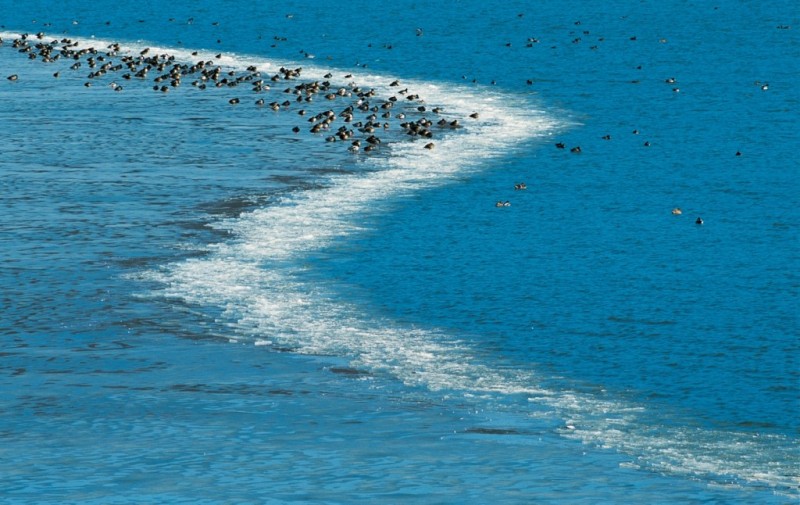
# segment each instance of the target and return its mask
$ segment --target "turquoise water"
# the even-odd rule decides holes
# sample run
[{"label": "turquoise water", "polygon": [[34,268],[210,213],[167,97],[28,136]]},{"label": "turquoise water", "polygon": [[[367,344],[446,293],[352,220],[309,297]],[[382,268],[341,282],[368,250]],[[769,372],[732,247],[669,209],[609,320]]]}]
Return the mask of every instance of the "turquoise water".
[{"label": "turquoise water", "polygon": [[[4,133],[0,178],[0,332],[4,342],[0,372],[0,478],[5,503],[396,503],[791,503],[799,498],[797,206],[797,14],[790,3],[651,4],[509,3],[497,7],[470,1],[435,6],[403,2],[379,9],[357,1],[336,8],[290,3],[75,3],[67,7],[33,1],[0,7],[0,126]],[[152,86],[174,63],[221,65],[218,80],[250,76],[236,86],[192,85],[196,73],[164,92]],[[12,45],[25,32],[28,46],[66,39],[99,52],[47,63]],[[88,77],[105,63],[139,54],[174,56],[145,79],[124,79],[125,69]],[[351,94],[299,102],[284,89],[322,81]],[[338,116],[329,130],[311,134],[309,117],[354,106],[352,123]],[[432,118],[432,138],[406,135],[399,123]],[[363,142],[357,154],[347,151],[352,139],[325,142],[342,125]],[[371,112],[356,108],[366,100],[382,125],[371,133],[357,130]],[[280,67],[303,70],[287,80]],[[367,152],[370,133],[383,141]],[[259,77],[272,89],[251,90]]]}]

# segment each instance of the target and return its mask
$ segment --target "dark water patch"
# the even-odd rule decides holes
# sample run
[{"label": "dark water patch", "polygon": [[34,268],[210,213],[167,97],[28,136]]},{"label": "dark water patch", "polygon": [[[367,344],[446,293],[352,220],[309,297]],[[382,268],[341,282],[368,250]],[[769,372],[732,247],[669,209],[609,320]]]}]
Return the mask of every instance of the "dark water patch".
[{"label": "dark water patch", "polygon": [[260,396],[270,395],[289,396],[293,396],[293,393],[287,390],[274,390],[266,389],[260,386],[245,384],[225,384],[219,385],[198,383],[196,384],[176,384],[168,387],[166,391],[172,391],[188,393],[218,394],[229,395]]},{"label": "dark water patch", "polygon": [[181,220],[177,221],[170,221],[165,223],[165,224],[179,228],[182,230],[186,230],[199,232],[203,232],[213,234],[215,230],[209,225],[207,221],[203,220]]},{"label": "dark water patch", "polygon": [[273,351],[281,353],[297,353],[300,349],[296,347],[282,346],[272,346],[269,348]]},{"label": "dark water patch", "polygon": [[307,176],[299,175],[275,174],[267,177],[266,179],[288,186],[288,191],[293,192],[297,190],[309,191],[325,189],[327,186],[317,181],[309,181]]},{"label": "dark water patch", "polygon": [[163,361],[155,361],[148,357],[136,357],[134,348],[122,344],[93,350],[82,347],[71,349],[74,354],[70,354],[63,348],[73,343],[68,339],[57,339],[44,343],[37,349],[31,351],[30,355],[17,358],[26,362],[14,364],[14,368],[27,370],[31,374],[65,375],[83,376],[90,375],[113,375],[126,374],[131,375],[151,372],[162,370],[168,365]]},{"label": "dark water patch", "polygon": [[293,396],[294,392],[284,389],[272,389],[266,392],[271,395],[286,396]]},{"label": "dark water patch", "polygon": [[72,349],[73,352],[87,352],[104,351],[124,349],[131,349],[135,347],[131,344],[126,343],[121,341],[114,341],[110,342],[93,342],[85,345],[87,347]]},{"label": "dark water patch", "polygon": [[371,372],[348,367],[332,367],[327,369],[332,373],[350,377],[354,377],[371,376],[372,374]]},{"label": "dark water patch", "polygon": [[520,435],[524,433],[516,429],[506,428],[495,428],[475,427],[464,429],[463,433],[469,434],[490,435]]},{"label": "dark water patch", "polygon": [[663,326],[674,325],[678,323],[673,320],[655,320],[639,319],[627,317],[609,316],[608,319],[609,321],[614,322],[630,324],[639,324],[657,326]]},{"label": "dark water patch", "polygon": [[81,374],[98,375],[129,375],[155,371],[156,370],[164,368],[163,364],[152,364],[154,365],[137,368],[125,369],[94,369],[88,372],[80,372]]},{"label": "dark water patch", "polygon": [[121,258],[109,258],[109,261],[124,269],[140,270],[146,267],[154,265],[161,264],[165,261],[172,258],[171,257],[157,256],[139,256],[141,257]]},{"label": "dark water patch", "polygon": [[116,384],[112,384],[108,385],[103,385],[99,387],[106,389],[116,390],[143,391],[157,391],[159,388],[152,386],[135,386]]},{"label": "dark water patch", "polygon": [[52,411],[60,407],[63,407],[66,399],[64,397],[53,395],[25,395],[17,398],[18,402],[17,408],[35,410],[39,412]]},{"label": "dark water patch", "polygon": [[[237,217],[243,212],[267,205],[274,200],[275,196],[270,194],[263,194],[261,195],[245,195],[232,197],[222,200],[203,204],[197,207],[198,209],[212,216],[233,217]],[[205,223],[199,223],[195,222],[191,226],[201,227],[208,230],[208,228]],[[188,227],[191,223],[186,223]]]},{"label": "dark water patch", "polygon": [[744,421],[737,423],[737,426],[741,428],[752,429],[772,429],[778,427],[778,425],[774,423],[761,421]]},{"label": "dark water patch", "polygon": [[780,392],[784,393],[787,392],[796,391],[796,388],[791,387],[784,385],[774,385],[769,387],[768,386],[768,390],[774,392]]}]

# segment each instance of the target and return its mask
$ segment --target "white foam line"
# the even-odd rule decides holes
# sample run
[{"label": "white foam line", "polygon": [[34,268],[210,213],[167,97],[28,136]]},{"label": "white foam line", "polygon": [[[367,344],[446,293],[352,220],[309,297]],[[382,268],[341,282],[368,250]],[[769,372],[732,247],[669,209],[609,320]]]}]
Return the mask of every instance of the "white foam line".
[{"label": "white foam line", "polygon": [[380,170],[333,178],[328,188],[294,193],[277,205],[259,209],[234,219],[223,220],[213,225],[232,233],[234,240],[212,246],[213,254],[208,258],[191,260],[171,266],[155,277],[167,286],[165,295],[200,304],[213,303],[222,307],[240,332],[249,332],[253,338],[268,337],[275,342],[293,346],[300,352],[350,356],[354,362],[371,370],[388,372],[407,383],[434,389],[458,389],[542,394],[530,376],[512,386],[507,377],[473,362],[467,347],[428,330],[409,330],[385,321],[375,327],[362,319],[357,308],[333,300],[331,294],[293,280],[297,265],[305,255],[330,245],[335,239],[361,231],[353,217],[369,211],[382,201],[423,188],[446,183],[458,174],[477,169],[490,159],[501,156],[516,144],[553,127],[554,121],[538,113],[524,116],[513,110],[500,108],[496,101],[457,90],[461,103],[448,103],[449,94],[434,85],[417,84],[450,112],[464,116],[477,109],[481,115],[481,121],[467,130],[438,140],[433,151],[424,150],[419,142],[398,143],[392,146],[392,157],[370,159]]},{"label": "white foam line", "polygon": [[[372,211],[383,202],[424,188],[448,183],[455,176],[484,166],[521,142],[556,128],[560,124],[540,111],[504,105],[511,98],[486,94],[478,95],[468,89],[410,80],[401,82],[410,94],[418,94],[429,104],[443,107],[448,116],[460,118],[465,127],[456,133],[439,135],[432,150],[423,149],[424,142],[396,142],[391,145],[391,156],[368,158],[377,170],[332,178],[325,189],[292,193],[277,204],[211,225],[229,231],[233,240],[209,246],[210,256],[169,265],[147,277],[164,285],[163,295],[203,305],[212,304],[221,307],[233,330],[262,343],[266,338],[274,343],[295,348],[299,352],[349,356],[359,366],[392,374],[405,382],[433,389],[454,389],[542,394],[529,374],[513,386],[505,376],[473,362],[470,348],[434,331],[406,329],[387,321],[377,325],[363,320],[357,308],[334,300],[330,291],[298,282],[295,276],[303,257],[361,229],[354,216]],[[303,66],[302,80],[322,79],[326,73],[349,74],[348,80],[376,90],[379,96],[393,94],[390,84],[394,79],[373,73],[361,74],[294,63],[275,64],[256,57],[225,54],[213,61],[237,68],[255,66],[260,69]],[[151,54],[171,54],[182,60],[205,59],[212,55],[145,44],[120,44],[122,52],[137,52],[148,46]],[[112,44],[111,40],[73,40],[100,48]],[[472,112],[480,112],[480,119],[465,121]]]}]

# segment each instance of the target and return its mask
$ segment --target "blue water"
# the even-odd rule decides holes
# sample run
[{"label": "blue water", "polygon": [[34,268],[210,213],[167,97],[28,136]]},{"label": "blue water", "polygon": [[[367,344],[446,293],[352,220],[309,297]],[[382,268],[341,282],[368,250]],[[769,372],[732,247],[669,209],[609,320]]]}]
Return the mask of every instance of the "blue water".
[{"label": "blue water", "polygon": [[[297,2],[74,2],[56,7],[47,1],[0,2],[0,147],[0,501],[7,503],[795,503],[800,497],[799,205],[796,70],[800,63],[799,14],[792,2],[602,2],[479,2],[313,5]],[[193,85],[196,73],[163,93],[152,81],[176,63],[222,66],[217,82],[258,73],[271,90],[252,91],[252,79],[235,86]],[[357,123],[373,112],[356,109],[351,124],[338,116],[329,130],[311,134],[310,116],[359,104],[356,88],[373,91],[381,142],[371,153]],[[105,62],[138,55],[175,57],[144,79],[124,79],[125,69],[90,78]],[[24,33],[28,46],[66,39],[99,52],[45,62],[13,45]],[[299,101],[284,89],[325,80],[350,95]],[[400,122],[433,119],[431,139],[404,134]],[[353,139],[325,142],[342,125],[354,130]],[[272,79],[281,69],[301,69],[299,77]],[[378,107],[391,96],[399,98],[391,110]],[[357,154],[347,150],[354,138],[363,141]],[[436,126],[440,117],[461,127]]]}]

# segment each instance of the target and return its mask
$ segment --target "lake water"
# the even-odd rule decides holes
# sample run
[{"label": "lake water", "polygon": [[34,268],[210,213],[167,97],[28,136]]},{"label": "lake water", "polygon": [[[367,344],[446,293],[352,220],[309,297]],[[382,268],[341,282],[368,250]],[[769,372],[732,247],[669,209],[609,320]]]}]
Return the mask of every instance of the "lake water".
[{"label": "lake water", "polygon": [[798,317],[800,199],[796,70],[800,61],[798,11],[792,2],[602,2],[477,2],[310,5],[299,2],[73,2],[55,7],[48,1],[0,2],[0,146],[0,491],[4,503],[795,503],[800,497],[800,347]]}]

